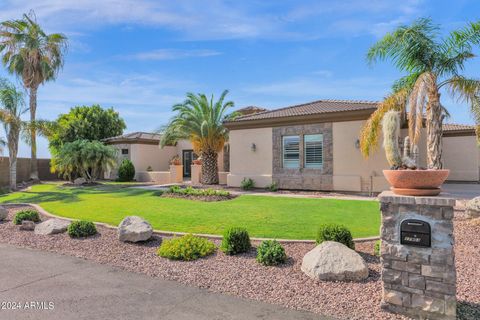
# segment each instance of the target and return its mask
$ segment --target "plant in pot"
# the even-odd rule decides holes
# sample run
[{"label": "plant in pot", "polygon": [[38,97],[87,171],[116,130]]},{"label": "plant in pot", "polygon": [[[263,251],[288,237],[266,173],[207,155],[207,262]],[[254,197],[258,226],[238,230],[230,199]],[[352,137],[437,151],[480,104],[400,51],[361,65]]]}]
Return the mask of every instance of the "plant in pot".
[{"label": "plant in pot", "polygon": [[201,165],[202,163],[201,157],[198,158],[193,160],[192,159],[192,163],[195,165]]},{"label": "plant in pot", "polygon": [[383,143],[387,160],[392,169],[388,170],[383,170],[384,176],[390,184],[393,192],[401,195],[424,196],[437,196],[441,191],[440,187],[448,176],[450,170],[442,169],[431,169],[429,170],[420,168],[418,164],[418,149],[417,145],[410,146],[410,137],[406,136],[404,146],[403,157],[399,146],[400,132],[400,112],[394,111],[388,111],[384,116],[382,122],[382,126],[384,142]]},{"label": "plant in pot", "polygon": [[181,161],[180,157],[177,155],[176,155],[170,160],[170,164],[173,165],[180,165],[182,164]]}]

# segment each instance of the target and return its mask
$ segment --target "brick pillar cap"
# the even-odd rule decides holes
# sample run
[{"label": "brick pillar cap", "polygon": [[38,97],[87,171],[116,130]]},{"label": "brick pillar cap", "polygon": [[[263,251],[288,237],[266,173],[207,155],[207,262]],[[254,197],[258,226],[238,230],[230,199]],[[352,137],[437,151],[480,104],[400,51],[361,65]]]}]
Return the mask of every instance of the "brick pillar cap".
[{"label": "brick pillar cap", "polygon": [[442,206],[455,206],[456,202],[456,199],[450,195],[445,193],[441,193],[440,195],[431,197],[423,197],[411,196],[397,195],[390,191],[383,191],[378,197],[379,201],[383,203],[404,204],[419,205]]}]

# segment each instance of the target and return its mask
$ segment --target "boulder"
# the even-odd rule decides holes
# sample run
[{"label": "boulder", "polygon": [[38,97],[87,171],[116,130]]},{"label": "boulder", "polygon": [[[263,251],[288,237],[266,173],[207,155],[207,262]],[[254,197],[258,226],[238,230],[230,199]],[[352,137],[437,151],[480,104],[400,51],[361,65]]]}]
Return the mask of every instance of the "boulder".
[{"label": "boulder", "polygon": [[1,221],[5,220],[8,216],[8,212],[6,208],[2,206],[0,206],[0,221]]},{"label": "boulder", "polygon": [[35,234],[44,235],[51,235],[53,234],[62,233],[66,231],[71,222],[67,220],[57,219],[50,219],[36,225],[35,228],[34,232]]},{"label": "boulder", "polygon": [[146,221],[140,217],[136,216],[128,216],[121,222],[119,226],[118,231],[119,240],[125,242],[135,242],[144,241],[149,240],[153,233],[153,229],[151,225]]},{"label": "boulder", "polygon": [[472,218],[476,218],[480,217],[480,197],[477,197],[467,202],[466,207],[466,213],[467,217]]},{"label": "boulder", "polygon": [[303,259],[301,269],[303,272],[311,278],[318,280],[331,281],[360,281],[366,279],[369,274],[368,268],[365,262],[359,254],[341,243],[330,241],[325,241],[306,254]]},{"label": "boulder", "polygon": [[29,231],[33,231],[35,228],[35,223],[33,221],[25,220],[21,223],[20,230]]},{"label": "boulder", "polygon": [[86,179],[82,177],[78,177],[80,178],[76,178],[73,182],[74,185],[81,185],[86,183]]}]

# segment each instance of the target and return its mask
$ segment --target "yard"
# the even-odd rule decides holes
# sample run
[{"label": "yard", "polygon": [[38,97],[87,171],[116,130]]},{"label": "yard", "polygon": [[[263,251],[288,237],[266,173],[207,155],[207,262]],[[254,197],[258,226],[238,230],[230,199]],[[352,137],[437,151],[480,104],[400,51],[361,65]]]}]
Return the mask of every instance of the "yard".
[{"label": "yard", "polygon": [[56,184],[42,184],[33,186],[30,190],[0,196],[0,203],[33,203],[41,205],[46,211],[59,216],[101,222],[117,226],[126,215],[139,215],[151,223],[154,229],[170,231],[212,234],[221,234],[226,227],[234,225],[246,227],[252,237],[265,237],[289,239],[314,239],[318,225],[325,223],[342,223],[350,229],[354,238],[373,236],[378,235],[380,223],[378,202],[361,200],[316,199],[243,195],[232,200],[217,202],[206,202],[159,197],[158,192],[113,184],[90,187],[67,187]]}]

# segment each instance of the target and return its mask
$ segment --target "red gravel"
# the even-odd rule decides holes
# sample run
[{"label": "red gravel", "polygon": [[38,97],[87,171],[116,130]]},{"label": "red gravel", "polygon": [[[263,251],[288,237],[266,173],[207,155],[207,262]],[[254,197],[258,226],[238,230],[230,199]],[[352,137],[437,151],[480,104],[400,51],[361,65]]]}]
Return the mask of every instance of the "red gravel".
[{"label": "red gravel", "polygon": [[[255,261],[255,250],[243,255],[235,256],[226,256],[220,251],[209,257],[191,262],[172,261],[156,256],[156,250],[160,243],[158,236],[144,244],[129,244],[118,242],[116,230],[98,226],[99,235],[85,239],[71,239],[65,234],[49,236],[40,236],[27,231],[21,231],[11,222],[14,212],[20,210],[19,206],[9,208],[9,220],[0,224],[0,242],[61,253],[91,260],[101,263],[119,267],[126,270],[177,281],[191,285],[210,289],[209,290],[282,305],[290,308],[301,309],[339,318],[358,319],[404,319],[404,317],[384,312],[379,308],[381,296],[380,267],[379,258],[372,256],[374,242],[357,243],[357,249],[366,261],[370,270],[369,279],[359,283],[329,282],[315,282],[299,271],[303,255],[313,248],[314,244],[296,243],[283,244],[289,257],[288,262],[280,267],[263,267]],[[455,221],[458,296],[460,303],[459,313],[466,319],[480,319],[480,267],[480,226],[474,226],[460,217]]]}]

